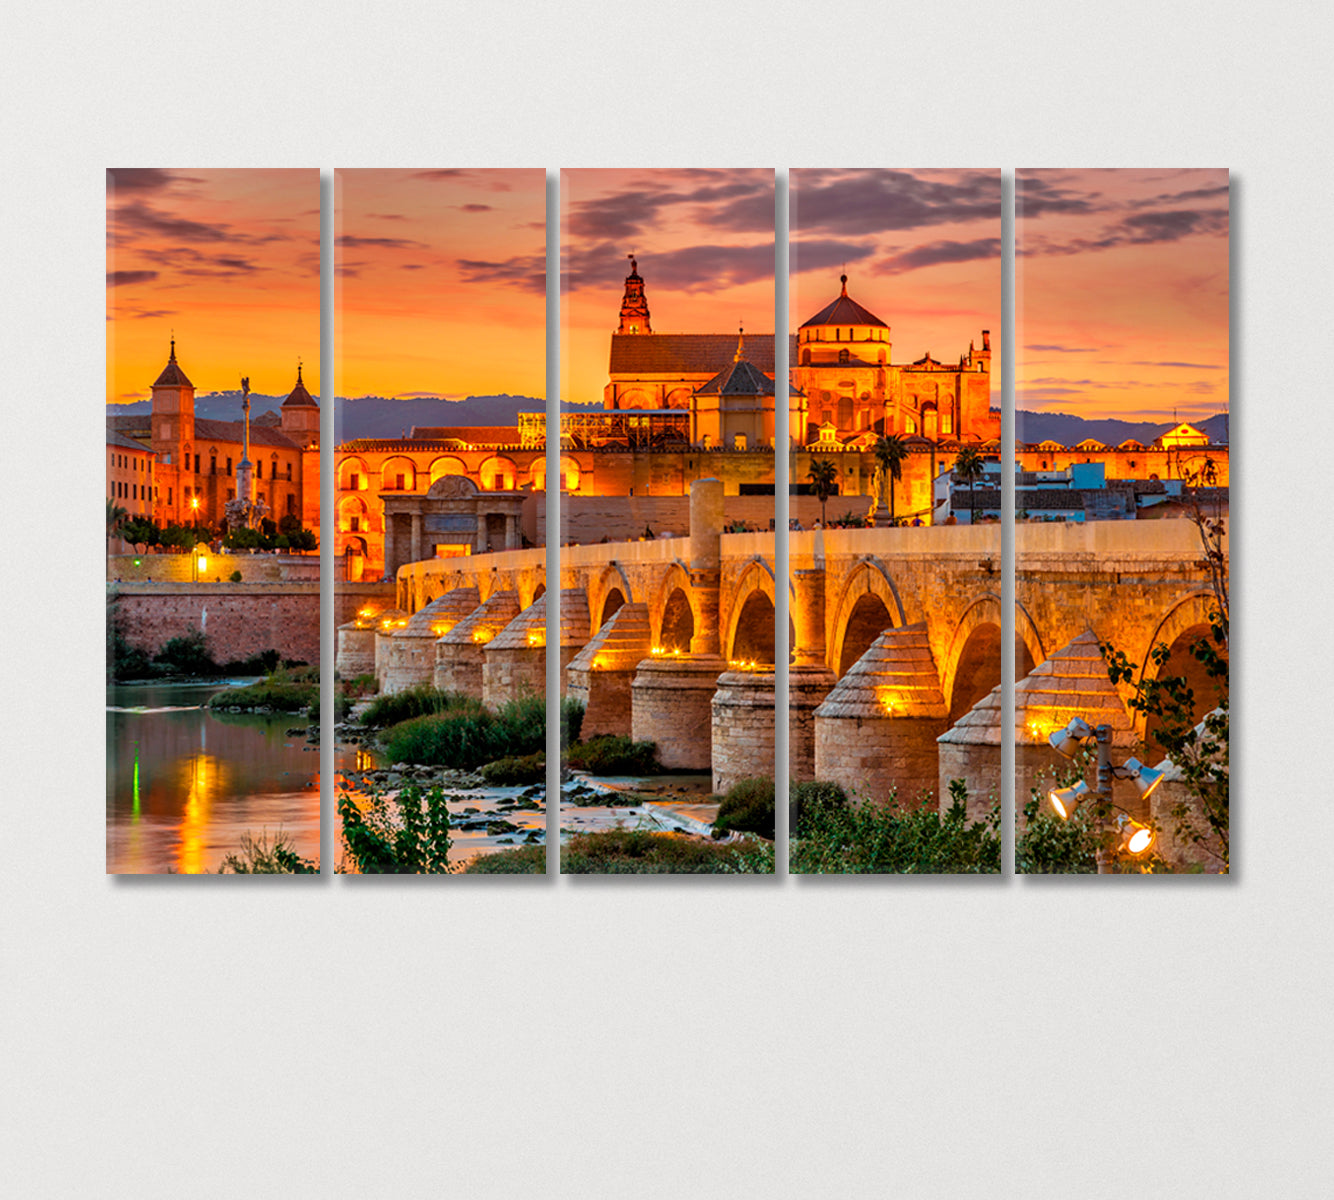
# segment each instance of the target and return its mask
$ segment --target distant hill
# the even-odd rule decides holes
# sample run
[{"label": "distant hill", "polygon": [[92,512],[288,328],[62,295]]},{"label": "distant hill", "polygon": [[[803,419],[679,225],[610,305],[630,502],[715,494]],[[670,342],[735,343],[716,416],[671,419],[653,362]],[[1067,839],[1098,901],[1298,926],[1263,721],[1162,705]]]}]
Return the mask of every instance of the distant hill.
[{"label": "distant hill", "polygon": [[[195,411],[197,417],[220,420],[235,421],[242,419],[242,397],[239,391],[204,394],[196,396]],[[265,412],[278,412],[287,396],[267,396],[252,392],[250,397],[252,420]],[[127,404],[107,404],[107,416],[146,416],[151,410],[151,400],[143,400]]]},{"label": "distant hill", "polygon": [[[472,396],[457,401],[434,398],[407,398],[364,397],[338,400],[336,409],[337,439],[342,442],[360,438],[399,438],[416,425],[515,425],[520,412],[545,411],[545,400],[530,397],[502,395]],[[601,404],[567,405],[566,411],[589,411],[602,408]]]},{"label": "distant hill", "polygon": [[[1129,438],[1147,444],[1162,433],[1173,428],[1177,422],[1138,422],[1115,419],[1088,419],[1073,414],[1020,411],[1016,415],[1016,441],[1031,443],[1051,440],[1070,447],[1090,437],[1113,447]],[[1202,421],[1187,422],[1209,435],[1212,441],[1226,443],[1229,439],[1228,429],[1229,413],[1223,412]]]},{"label": "distant hill", "polygon": [[[416,425],[514,425],[520,411],[544,411],[545,401],[537,398],[501,394],[469,397],[458,401],[429,397],[405,398],[376,397],[338,398],[335,407],[338,441],[360,438],[398,438]],[[197,417],[234,421],[242,419],[242,397],[239,391],[204,394],[196,397],[195,408]],[[267,396],[251,393],[251,420],[267,413],[279,413],[286,396]],[[107,416],[143,416],[151,410],[151,401],[145,400],[129,404],[107,405]],[[568,403],[563,406],[566,411],[595,411],[602,407],[601,403],[579,404]]]},{"label": "distant hill", "polygon": [[[363,397],[337,400],[335,409],[339,442],[359,438],[399,438],[415,425],[513,425],[520,411],[544,411],[545,400],[504,394],[468,397],[457,401],[434,398]],[[1131,438],[1147,444],[1175,424],[1171,422],[1139,422],[1116,419],[1090,419],[1071,414],[1020,410],[1017,414],[1016,440],[1033,443],[1051,439],[1069,447],[1090,437],[1112,446]],[[201,417],[233,421],[242,419],[240,392],[221,392],[196,397],[196,415]],[[1216,442],[1228,442],[1229,413],[1223,412],[1195,424]],[[267,412],[278,413],[286,396],[267,396],[251,393],[252,420]],[[145,415],[151,410],[149,400],[123,405],[107,405],[107,415]],[[603,404],[562,402],[562,411],[577,412],[600,411]]]}]

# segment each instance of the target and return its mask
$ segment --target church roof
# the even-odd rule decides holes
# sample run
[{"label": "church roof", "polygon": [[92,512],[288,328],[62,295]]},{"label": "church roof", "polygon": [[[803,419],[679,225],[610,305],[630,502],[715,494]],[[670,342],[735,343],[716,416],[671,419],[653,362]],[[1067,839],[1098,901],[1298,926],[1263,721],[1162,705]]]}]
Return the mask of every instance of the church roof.
[{"label": "church roof", "polygon": [[[736,334],[614,334],[611,339],[609,373],[616,376],[715,374],[725,369],[732,362],[736,345]],[[768,335],[748,335],[747,355],[758,369],[771,375],[774,369],[774,336]],[[796,357],[796,337],[789,336],[789,362],[794,364]]]},{"label": "church roof", "polygon": [[453,440],[470,444],[510,446],[519,443],[518,425],[492,425],[486,426],[454,425],[450,426],[412,426],[409,432],[409,440],[438,441]]},{"label": "church roof", "polygon": [[296,385],[284,402],[282,407],[318,407],[316,402],[306,388],[302,380],[302,369],[299,363]]},{"label": "church roof", "polygon": [[[243,439],[244,423],[239,421],[227,421],[205,418],[196,418],[194,425],[196,444],[203,441],[241,443]],[[284,449],[297,450],[301,447],[276,428],[252,420],[250,424],[250,445],[266,445]]]},{"label": "church roof", "polygon": [[152,449],[117,431],[112,423],[112,419],[108,419],[106,445],[124,449],[129,449],[142,453],[153,454]]},{"label": "church roof", "polygon": [[179,386],[190,387],[194,386],[177,363],[175,352],[174,336],[171,340],[169,360],[153,386]]},{"label": "church roof", "polygon": [[696,390],[701,394],[738,395],[775,395],[774,381],[745,359],[739,359]]},{"label": "church roof", "polygon": [[805,322],[801,327],[842,325],[851,326],[875,326],[888,328],[886,323],[847,295],[847,276],[843,274],[841,278],[842,290],[840,296],[814,316]]}]

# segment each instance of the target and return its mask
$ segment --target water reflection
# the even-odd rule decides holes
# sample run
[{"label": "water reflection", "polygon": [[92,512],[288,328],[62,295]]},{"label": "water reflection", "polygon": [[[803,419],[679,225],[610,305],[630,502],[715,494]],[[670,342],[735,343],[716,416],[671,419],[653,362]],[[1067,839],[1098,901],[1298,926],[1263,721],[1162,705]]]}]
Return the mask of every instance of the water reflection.
[{"label": "water reflection", "polygon": [[[201,707],[208,696],[221,689],[218,685],[119,685],[107,691],[107,870],[111,873],[216,872],[226,854],[239,851],[242,835],[285,832],[300,857],[318,860],[320,818],[318,752],[299,735],[286,736],[286,729],[307,724],[306,718],[289,714],[263,715],[221,713]],[[340,757],[340,765],[351,766],[351,755]]]}]

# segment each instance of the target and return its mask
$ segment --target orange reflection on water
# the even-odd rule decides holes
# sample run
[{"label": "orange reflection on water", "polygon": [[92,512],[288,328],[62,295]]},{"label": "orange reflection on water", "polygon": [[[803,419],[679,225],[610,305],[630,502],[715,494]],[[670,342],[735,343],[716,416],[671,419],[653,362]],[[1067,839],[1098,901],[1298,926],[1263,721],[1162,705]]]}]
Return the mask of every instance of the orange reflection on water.
[{"label": "orange reflection on water", "polygon": [[202,873],[209,870],[206,859],[209,822],[213,801],[227,788],[231,769],[225,762],[202,751],[180,763],[181,782],[184,786],[185,800],[179,830],[179,839],[176,851],[176,869],[181,873]]}]

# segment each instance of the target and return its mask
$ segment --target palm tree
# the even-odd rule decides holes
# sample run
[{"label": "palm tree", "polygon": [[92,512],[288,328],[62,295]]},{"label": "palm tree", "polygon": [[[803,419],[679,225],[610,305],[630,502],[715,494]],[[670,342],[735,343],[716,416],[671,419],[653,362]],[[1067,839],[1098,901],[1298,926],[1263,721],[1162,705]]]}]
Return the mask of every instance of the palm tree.
[{"label": "palm tree", "polygon": [[970,525],[975,523],[975,499],[973,487],[974,481],[982,476],[984,472],[983,458],[975,447],[966,447],[961,449],[956,459],[953,470],[955,475],[963,478],[968,482],[970,499]]},{"label": "palm tree", "polygon": [[827,499],[838,491],[838,469],[832,461],[827,459],[812,460],[808,477],[814,489],[814,493],[821,505],[821,525],[827,527],[826,510]]},{"label": "palm tree", "polygon": [[879,438],[874,448],[874,456],[887,492],[892,525],[896,525],[895,510],[894,483],[902,478],[902,465],[908,454],[908,448],[902,437],[896,433]]},{"label": "palm tree", "polygon": [[110,499],[106,498],[106,535],[109,540],[116,536],[129,518],[129,512]]}]

